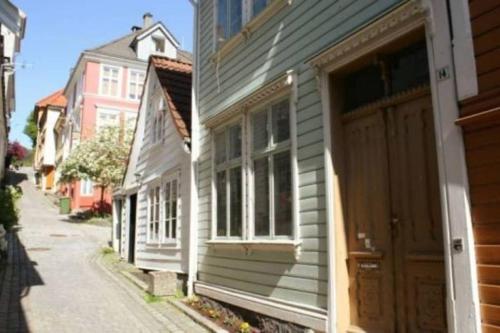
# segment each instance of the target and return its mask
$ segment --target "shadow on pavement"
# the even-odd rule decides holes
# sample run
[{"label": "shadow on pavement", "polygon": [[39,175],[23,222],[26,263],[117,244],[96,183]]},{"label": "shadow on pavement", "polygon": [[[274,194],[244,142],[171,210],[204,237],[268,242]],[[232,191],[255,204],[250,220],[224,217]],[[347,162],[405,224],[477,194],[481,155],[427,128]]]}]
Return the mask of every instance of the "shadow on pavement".
[{"label": "shadow on pavement", "polygon": [[[18,232],[19,228],[14,227],[7,236],[8,244],[8,253],[7,260],[0,263],[0,332],[30,332],[29,325],[23,307],[22,302],[23,298],[29,295],[31,287],[45,284],[35,267],[38,264],[30,259],[27,250],[21,242],[18,236]],[[38,249],[34,248],[29,251],[45,251],[51,249],[40,248]]]}]

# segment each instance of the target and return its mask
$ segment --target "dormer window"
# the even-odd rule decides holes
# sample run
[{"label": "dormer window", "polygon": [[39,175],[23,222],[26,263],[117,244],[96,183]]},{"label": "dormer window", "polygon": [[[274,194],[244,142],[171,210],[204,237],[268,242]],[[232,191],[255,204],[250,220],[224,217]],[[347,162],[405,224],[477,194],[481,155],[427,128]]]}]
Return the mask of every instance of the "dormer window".
[{"label": "dormer window", "polygon": [[165,39],[157,37],[153,37],[154,46],[155,48],[155,52],[164,53],[165,51]]}]

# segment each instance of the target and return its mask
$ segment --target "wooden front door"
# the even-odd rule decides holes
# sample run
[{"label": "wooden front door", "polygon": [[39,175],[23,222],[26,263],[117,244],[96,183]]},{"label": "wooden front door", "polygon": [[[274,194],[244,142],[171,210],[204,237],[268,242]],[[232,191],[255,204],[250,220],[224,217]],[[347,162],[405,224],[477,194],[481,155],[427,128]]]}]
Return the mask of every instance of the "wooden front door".
[{"label": "wooden front door", "polygon": [[445,282],[442,231],[438,177],[432,107],[430,96],[426,93],[409,95],[403,100],[399,97],[396,104],[387,103],[383,106],[365,108],[343,115],[346,175],[345,182],[346,215],[348,238],[348,260],[351,319],[353,326],[370,333],[409,332],[446,332]]}]

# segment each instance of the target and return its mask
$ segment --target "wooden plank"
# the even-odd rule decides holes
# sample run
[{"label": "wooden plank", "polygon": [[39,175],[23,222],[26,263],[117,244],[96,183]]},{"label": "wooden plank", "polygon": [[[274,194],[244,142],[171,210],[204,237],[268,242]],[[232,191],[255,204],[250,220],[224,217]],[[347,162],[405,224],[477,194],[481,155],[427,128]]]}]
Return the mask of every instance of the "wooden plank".
[{"label": "wooden plank", "polygon": [[483,322],[487,324],[499,325],[500,323],[500,306],[494,305],[485,304],[481,304],[480,308]]},{"label": "wooden plank", "polygon": [[484,146],[496,144],[500,144],[500,126],[496,127],[487,128],[467,133],[464,137],[465,143],[466,150],[479,148]]},{"label": "wooden plank", "polygon": [[476,259],[479,264],[496,265],[500,264],[500,245],[476,245]]},{"label": "wooden plank", "polygon": [[473,34],[473,36],[477,36],[482,34],[496,27],[500,26],[500,22],[497,17],[500,17],[500,5],[499,7],[494,8],[486,13],[476,18],[471,21],[471,25]]},{"label": "wooden plank", "polygon": [[480,75],[478,75],[478,81],[479,91],[485,91],[493,89],[497,87],[500,87],[500,68]]},{"label": "wooden plank", "polygon": [[484,166],[476,167],[469,166],[469,182],[471,186],[482,185],[486,185],[496,183],[500,183],[500,174],[499,170],[500,166],[499,163],[493,163]]},{"label": "wooden plank", "polygon": [[472,186],[470,189],[470,193],[471,201],[473,206],[491,203],[495,203],[496,202],[500,204],[500,184],[486,184],[488,185]]},{"label": "wooden plank", "polygon": [[500,305],[500,286],[498,285],[494,285],[480,284],[479,286],[479,290],[480,302],[484,304],[495,305]]},{"label": "wooden plank", "polygon": [[482,324],[482,333],[500,333],[500,326],[488,324]]},{"label": "wooden plank", "polygon": [[474,233],[475,241],[477,245],[500,245],[500,224],[491,224],[489,225],[478,225],[474,226]]},{"label": "wooden plank", "polygon": [[496,224],[500,223],[500,206],[497,202],[492,204],[478,205],[472,207],[472,216],[474,224]]},{"label": "wooden plank", "polygon": [[495,49],[483,54],[476,57],[476,62],[477,74],[480,75],[494,70],[500,67],[500,48]]},{"label": "wooden plank", "polygon": [[500,145],[488,145],[490,146],[485,146],[478,149],[467,150],[466,155],[467,164],[469,168],[474,168],[481,167],[493,164],[500,164]]},{"label": "wooden plank", "polygon": [[500,267],[499,265],[495,265],[479,264],[478,266],[477,264],[478,278],[478,282],[484,284],[493,284],[500,285]]},{"label": "wooden plank", "polygon": [[475,53],[476,56],[480,55],[490,50],[497,48],[500,42],[500,27],[498,27],[480,36],[476,36],[473,41],[474,45]]},{"label": "wooden plank", "polygon": [[500,6],[500,4],[498,0],[480,0],[476,1],[471,1],[470,4],[470,15],[471,19],[475,19],[476,18],[480,15],[484,14]]}]

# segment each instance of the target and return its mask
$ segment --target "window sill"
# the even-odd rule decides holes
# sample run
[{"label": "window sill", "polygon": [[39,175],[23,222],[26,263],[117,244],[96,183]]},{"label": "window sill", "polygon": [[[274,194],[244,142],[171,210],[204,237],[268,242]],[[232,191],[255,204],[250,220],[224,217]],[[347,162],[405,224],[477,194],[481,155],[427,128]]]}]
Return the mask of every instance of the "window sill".
[{"label": "window sill", "polygon": [[244,41],[249,39],[252,34],[260,27],[275,15],[286,6],[292,4],[292,0],[274,0],[258,15],[250,20],[250,21],[243,26],[240,32],[228,40],[214,53],[211,60],[215,63],[220,59],[224,57],[237,47]]},{"label": "window sill", "polygon": [[179,244],[177,240],[166,240],[168,241],[158,242],[148,242],[146,243],[146,247],[150,249],[154,248],[155,249],[166,249],[164,248],[171,249],[177,249]]},{"label": "window sill", "polygon": [[250,255],[254,250],[262,251],[285,252],[290,253],[294,253],[296,259],[300,258],[301,248],[302,242],[295,240],[261,240],[263,239],[255,240],[209,240],[205,243],[214,249],[233,250],[240,250],[245,251],[246,255]]}]

